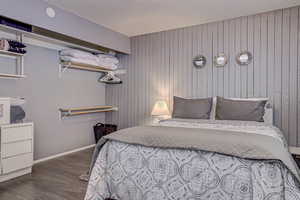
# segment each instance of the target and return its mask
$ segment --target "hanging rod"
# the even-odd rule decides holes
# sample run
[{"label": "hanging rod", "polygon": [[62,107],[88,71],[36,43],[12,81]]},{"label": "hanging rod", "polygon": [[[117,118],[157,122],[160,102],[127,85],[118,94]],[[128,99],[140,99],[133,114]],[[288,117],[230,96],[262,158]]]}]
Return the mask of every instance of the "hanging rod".
[{"label": "hanging rod", "polygon": [[96,66],[87,64],[72,62],[61,62],[61,71],[63,72],[67,69],[69,68],[83,70],[97,72],[102,72],[107,73],[113,71],[113,70],[100,66]]},{"label": "hanging rod", "polygon": [[117,107],[109,106],[94,106],[94,107],[70,108],[60,108],[59,110],[61,114],[60,113],[61,118],[64,117],[69,116],[73,116],[87,114],[99,113],[103,112],[107,112],[118,111],[118,109]]},{"label": "hanging rod", "polygon": [[13,79],[17,79],[26,78],[26,76],[25,75],[21,75],[11,74],[0,73],[0,78]]},{"label": "hanging rod", "polygon": [[86,107],[82,108],[84,107],[78,108],[60,108],[59,110],[63,112],[69,112],[69,111],[73,112],[77,111],[90,110],[106,109],[110,109],[114,107],[112,106],[95,106],[93,107]]}]

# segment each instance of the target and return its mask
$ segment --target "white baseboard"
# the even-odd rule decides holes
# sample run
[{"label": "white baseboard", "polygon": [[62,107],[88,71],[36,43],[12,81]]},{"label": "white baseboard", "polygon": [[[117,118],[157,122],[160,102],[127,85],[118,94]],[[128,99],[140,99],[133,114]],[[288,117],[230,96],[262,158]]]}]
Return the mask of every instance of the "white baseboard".
[{"label": "white baseboard", "polygon": [[0,176],[0,182],[2,182],[18,177],[26,174],[30,174],[32,172],[32,168],[30,167],[23,169],[13,172],[9,173],[10,174],[5,174]]},{"label": "white baseboard", "polygon": [[34,165],[35,164],[47,161],[53,159],[67,155],[73,153],[77,152],[91,148],[95,147],[95,144],[91,144],[93,145],[89,145],[84,147],[79,148],[69,151],[65,152],[50,156],[45,158],[39,159],[34,161]]}]

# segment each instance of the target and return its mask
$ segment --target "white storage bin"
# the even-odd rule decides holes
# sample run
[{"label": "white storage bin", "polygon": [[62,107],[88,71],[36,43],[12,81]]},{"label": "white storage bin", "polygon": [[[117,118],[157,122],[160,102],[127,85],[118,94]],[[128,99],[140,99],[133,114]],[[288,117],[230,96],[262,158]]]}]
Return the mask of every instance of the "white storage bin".
[{"label": "white storage bin", "polygon": [[5,124],[9,124],[10,122],[10,98],[6,98],[0,97],[0,125]]}]

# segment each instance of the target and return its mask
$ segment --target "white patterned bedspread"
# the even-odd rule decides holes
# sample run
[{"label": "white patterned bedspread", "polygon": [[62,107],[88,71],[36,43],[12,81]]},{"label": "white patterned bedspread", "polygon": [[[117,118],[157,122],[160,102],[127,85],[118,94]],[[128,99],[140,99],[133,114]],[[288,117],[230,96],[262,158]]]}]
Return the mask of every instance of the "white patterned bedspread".
[{"label": "white patterned bedspread", "polygon": [[111,198],[119,200],[293,200],[300,199],[300,187],[298,182],[285,166],[279,161],[260,161],[256,160],[242,159],[235,157],[211,152],[191,150],[154,148],[137,145],[131,145],[114,141],[109,141],[103,147],[92,171],[86,195],[85,200],[103,200],[106,198]]}]

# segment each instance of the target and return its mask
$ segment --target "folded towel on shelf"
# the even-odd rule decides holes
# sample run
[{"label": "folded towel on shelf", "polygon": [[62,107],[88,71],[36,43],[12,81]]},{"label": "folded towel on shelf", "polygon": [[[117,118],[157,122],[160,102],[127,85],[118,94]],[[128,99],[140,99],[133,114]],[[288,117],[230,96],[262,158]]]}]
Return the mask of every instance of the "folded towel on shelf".
[{"label": "folded towel on shelf", "polygon": [[98,59],[98,63],[103,66],[106,67],[111,68],[109,69],[116,70],[119,66],[118,67],[119,61],[115,56],[111,55],[104,54],[101,54],[97,55]]},{"label": "folded towel on shelf", "polygon": [[116,57],[112,55],[104,54],[95,55],[91,53],[86,52],[75,49],[67,49],[60,51],[60,58],[62,61],[69,62],[75,62],[79,63],[92,65],[104,67],[112,70],[116,70],[118,67],[119,61]]},{"label": "folded towel on shelf", "polygon": [[98,63],[97,61],[98,65],[103,67],[108,68],[112,70],[116,70],[118,67],[118,65],[117,64],[109,63],[98,61]]},{"label": "folded towel on shelf", "polygon": [[97,56],[99,60],[99,61],[111,64],[111,63],[116,64],[120,63],[119,62],[119,61],[115,56],[103,54],[101,54],[97,55]]},{"label": "folded towel on shelf", "polygon": [[61,51],[60,50],[60,55],[63,56],[67,56],[76,58],[87,59],[97,61],[98,57],[97,56],[87,52],[82,51],[75,49],[65,49]]},{"label": "folded towel on shelf", "polygon": [[79,58],[68,56],[60,56],[60,59],[65,62],[71,62],[85,64],[97,66],[99,66],[99,63],[97,61],[89,59],[83,58]]}]

